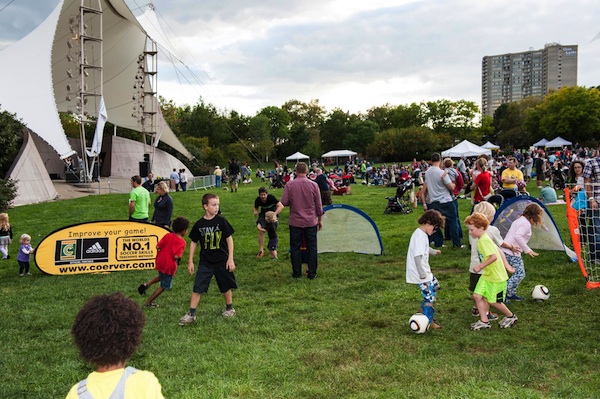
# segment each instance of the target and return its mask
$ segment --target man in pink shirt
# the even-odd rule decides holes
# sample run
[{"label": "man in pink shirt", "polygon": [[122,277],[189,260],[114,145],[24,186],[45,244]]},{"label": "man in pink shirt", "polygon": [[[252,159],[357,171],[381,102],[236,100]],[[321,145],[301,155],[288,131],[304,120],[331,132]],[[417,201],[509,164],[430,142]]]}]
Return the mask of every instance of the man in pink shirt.
[{"label": "man in pink shirt", "polygon": [[323,212],[320,191],[317,184],[307,178],[308,170],[307,163],[299,162],[295,167],[296,178],[288,182],[284,187],[281,203],[290,209],[289,220],[292,273],[293,278],[300,278],[302,274],[302,261],[301,246],[304,240],[307,252],[308,278],[313,279],[317,277],[318,260],[317,255],[317,233],[322,227],[321,219]]}]

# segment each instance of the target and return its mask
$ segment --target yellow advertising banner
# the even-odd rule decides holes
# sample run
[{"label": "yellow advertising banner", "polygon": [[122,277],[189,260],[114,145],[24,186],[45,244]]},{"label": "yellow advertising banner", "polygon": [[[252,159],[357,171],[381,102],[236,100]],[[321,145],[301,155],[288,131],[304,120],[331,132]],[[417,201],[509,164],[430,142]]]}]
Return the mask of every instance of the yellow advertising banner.
[{"label": "yellow advertising banner", "polygon": [[41,241],[35,252],[35,263],[42,272],[53,275],[60,275],[154,269],[157,243],[170,230],[152,224],[120,220],[122,221],[104,221],[84,223],[65,227],[50,234]]}]

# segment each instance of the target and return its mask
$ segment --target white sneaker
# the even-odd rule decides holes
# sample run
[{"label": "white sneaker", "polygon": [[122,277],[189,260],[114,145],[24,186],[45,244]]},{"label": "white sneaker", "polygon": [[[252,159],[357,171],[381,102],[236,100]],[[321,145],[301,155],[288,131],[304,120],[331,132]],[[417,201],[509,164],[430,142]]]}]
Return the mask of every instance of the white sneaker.
[{"label": "white sneaker", "polygon": [[225,308],[222,313],[222,316],[225,318],[230,318],[234,316],[235,314],[236,313],[234,308],[229,309]]},{"label": "white sneaker", "polygon": [[182,317],[179,321],[179,325],[181,326],[191,324],[196,321],[196,316],[192,316],[192,315],[188,313]]},{"label": "white sneaker", "polygon": [[516,324],[517,324],[518,320],[517,316],[513,313],[514,314],[510,317],[504,317],[500,323],[499,322],[499,327],[502,328],[509,328]]},{"label": "white sneaker", "polygon": [[491,328],[491,323],[488,321],[487,323],[480,320],[479,320],[475,323],[471,324],[470,329],[471,330],[492,329]]}]

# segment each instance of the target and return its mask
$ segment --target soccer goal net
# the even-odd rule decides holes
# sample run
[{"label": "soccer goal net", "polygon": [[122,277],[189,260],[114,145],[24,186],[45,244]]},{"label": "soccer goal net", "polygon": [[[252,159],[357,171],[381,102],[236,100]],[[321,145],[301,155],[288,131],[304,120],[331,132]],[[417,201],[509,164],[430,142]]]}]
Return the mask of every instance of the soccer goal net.
[{"label": "soccer goal net", "polygon": [[[600,205],[589,201],[585,189],[575,186],[565,188],[565,196],[567,204],[566,210],[570,233],[574,248],[578,258],[578,262],[582,273],[586,280],[586,288],[591,289],[600,288]],[[594,191],[600,191],[600,185],[593,187]]]}]

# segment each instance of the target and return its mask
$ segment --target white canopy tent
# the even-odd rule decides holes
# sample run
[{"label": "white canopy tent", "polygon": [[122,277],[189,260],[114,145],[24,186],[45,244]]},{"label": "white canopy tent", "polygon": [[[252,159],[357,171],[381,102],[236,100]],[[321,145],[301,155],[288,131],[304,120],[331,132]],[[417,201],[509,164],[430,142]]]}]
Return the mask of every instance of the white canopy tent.
[{"label": "white canopy tent", "polygon": [[467,140],[463,140],[463,141],[451,148],[447,150],[442,152],[442,157],[462,157],[460,156],[470,157],[482,155],[491,155],[491,150],[486,148],[481,147],[472,143]]},{"label": "white canopy tent", "polygon": [[357,153],[353,151],[349,150],[332,150],[322,155],[322,158],[335,158],[336,160],[336,165],[339,164],[339,157],[351,157],[357,155]]},{"label": "white canopy tent", "polygon": [[569,141],[564,139],[559,136],[549,141],[544,145],[547,148],[554,148],[568,146],[572,145],[572,142]]},{"label": "white canopy tent", "polygon": [[494,144],[489,141],[487,142],[480,147],[492,150],[497,150],[501,148],[499,146]]},{"label": "white canopy tent", "polygon": [[297,152],[287,157],[286,158],[287,161],[299,161],[303,159],[310,160],[310,157],[300,152]]},{"label": "white canopy tent", "polygon": [[357,155],[357,153],[353,151],[349,150],[332,150],[322,155],[323,158],[330,157],[346,157],[353,156]]},{"label": "white canopy tent", "polygon": [[[69,48],[75,46],[70,19],[78,15],[80,2],[61,0],[55,9],[42,24],[20,41],[0,51],[0,102],[3,110],[14,113],[33,131],[51,145],[62,159],[75,153],[67,141],[57,112],[75,112],[76,101],[67,101],[68,94],[73,93],[72,80],[69,75],[78,75],[79,71],[74,68]],[[146,31],[130,10],[123,0],[101,0],[102,16],[102,38],[103,50],[102,59],[103,81],[90,82],[86,90],[90,92],[97,91],[102,83],[108,121],[118,126],[139,131],[141,127],[137,118],[132,113],[136,102],[133,98],[135,91],[134,86],[139,67],[138,58],[146,49]],[[169,127],[158,109],[157,122],[157,135],[163,142],[192,160],[193,156],[181,143]],[[87,108],[90,117],[97,117],[100,98],[90,98]],[[152,22],[153,12],[150,7],[142,19],[145,24],[153,26],[153,32],[161,28]],[[152,39],[163,41],[164,34]],[[100,57],[98,53],[89,56]]]},{"label": "white canopy tent", "polygon": [[533,144],[532,146],[535,147],[541,147],[545,146],[548,141],[548,140],[544,138],[539,141]]}]

